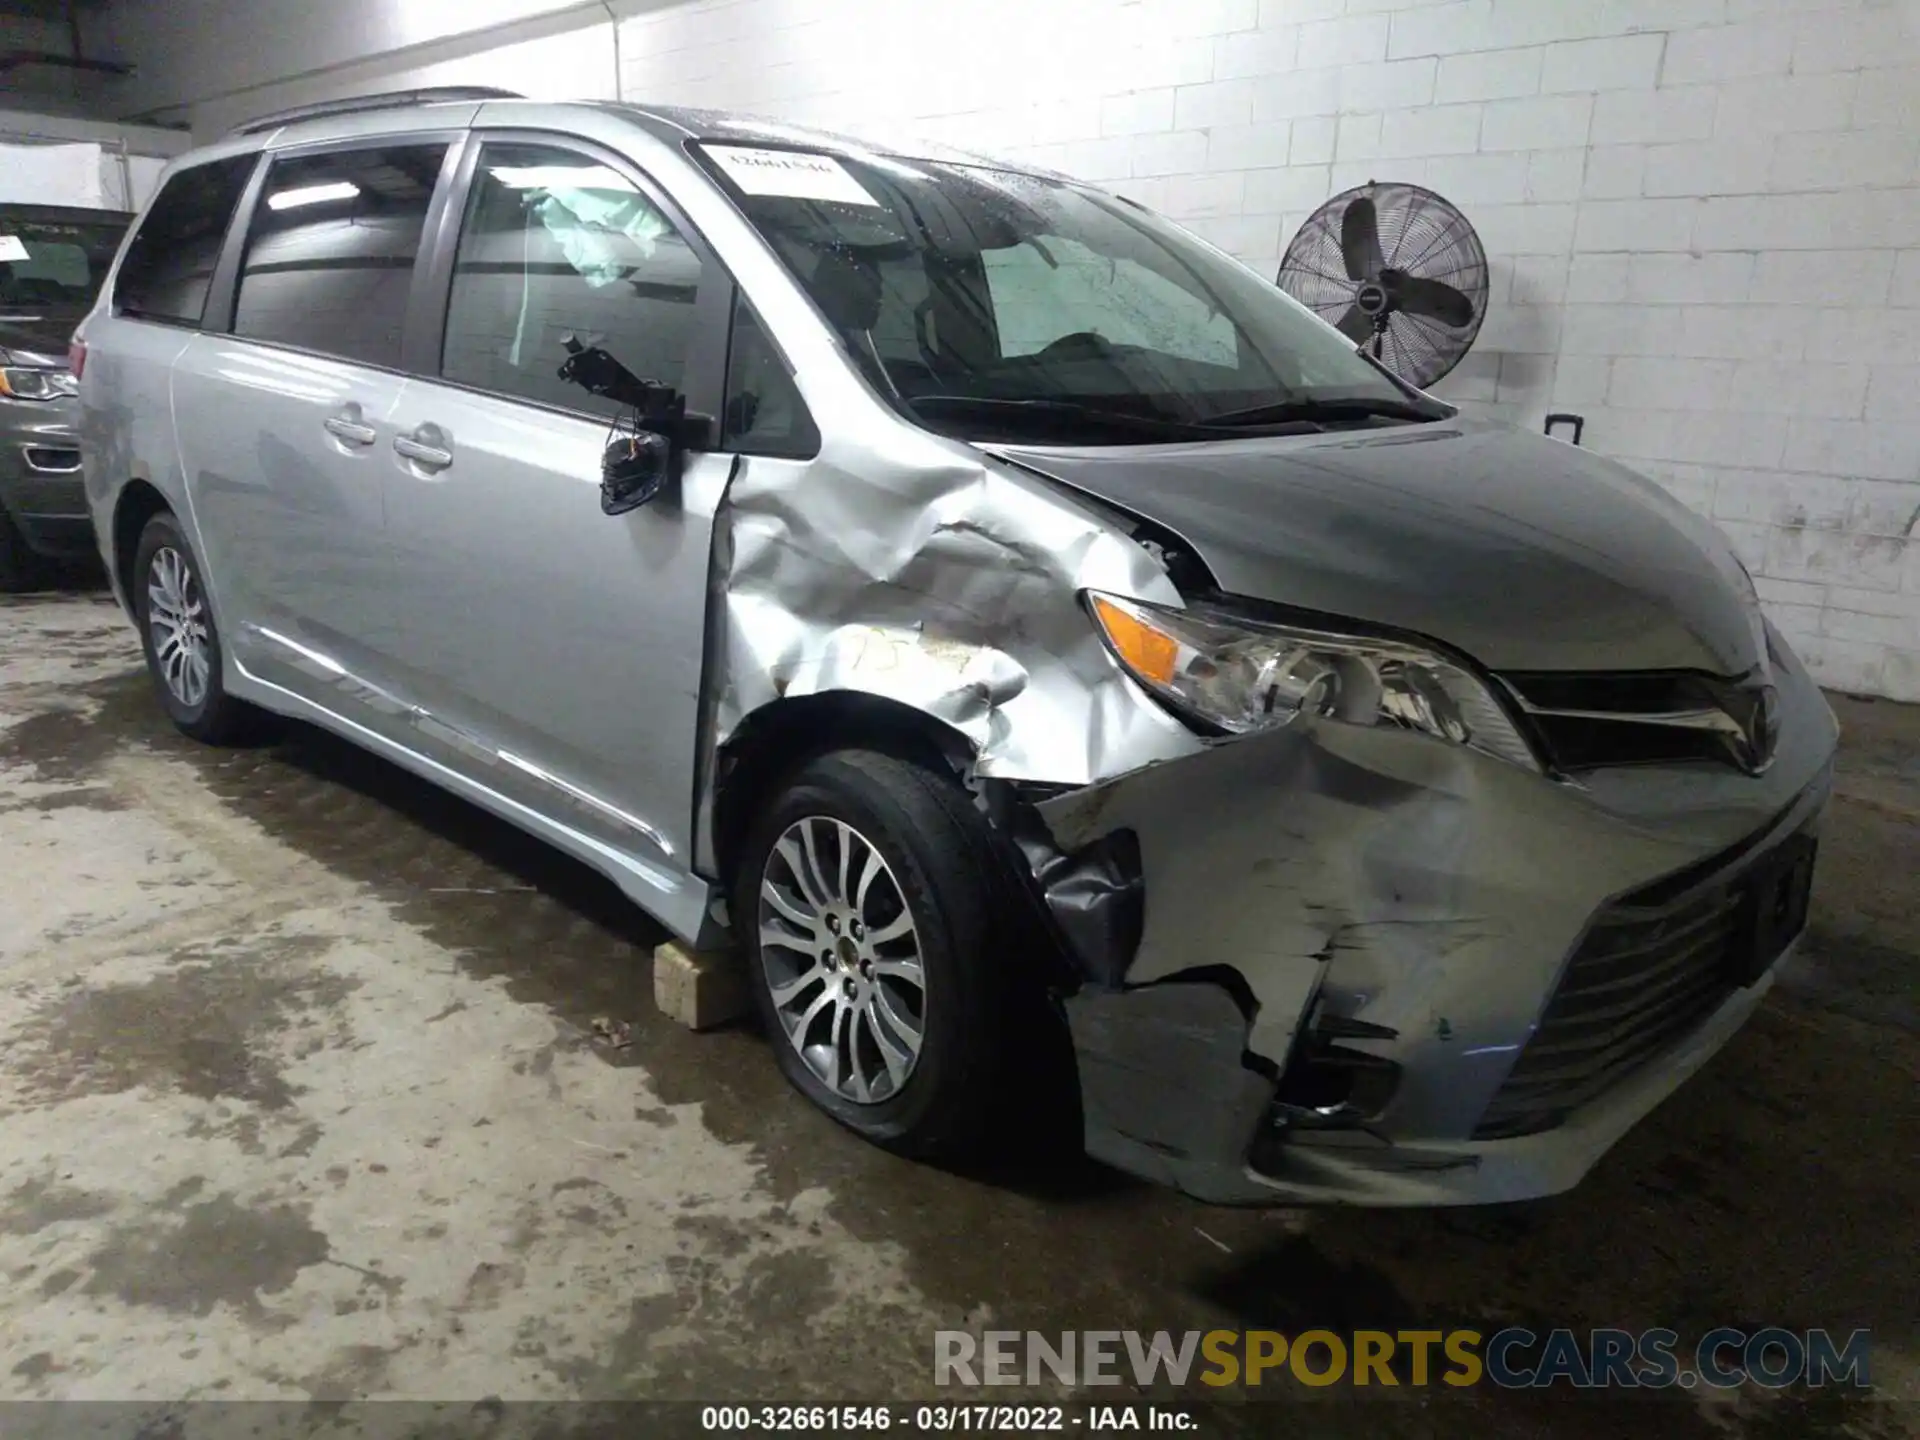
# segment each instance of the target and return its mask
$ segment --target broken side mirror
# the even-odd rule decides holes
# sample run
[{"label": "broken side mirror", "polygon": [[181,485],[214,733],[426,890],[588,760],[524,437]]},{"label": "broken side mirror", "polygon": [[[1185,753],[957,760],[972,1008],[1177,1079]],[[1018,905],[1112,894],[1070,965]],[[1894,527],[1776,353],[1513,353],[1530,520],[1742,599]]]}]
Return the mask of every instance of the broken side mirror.
[{"label": "broken side mirror", "polygon": [[654,431],[640,431],[615,435],[604,449],[601,470],[601,508],[606,515],[623,514],[648,503],[658,495],[673,472],[674,446],[667,436]]},{"label": "broken side mirror", "polygon": [[567,358],[559,368],[560,377],[592,393],[615,400],[622,408],[603,451],[601,469],[601,505],[607,515],[623,514],[653,501],[672,482],[677,481],[686,450],[703,448],[710,443],[711,417],[687,413],[685,396],[671,386],[637,377],[602,347],[569,334],[564,340]]},{"label": "broken side mirror", "polygon": [[679,480],[687,450],[705,449],[711,441],[712,418],[685,410],[685,397],[670,391],[672,398],[628,421],[617,421],[603,451],[601,469],[601,505],[604,513],[617,516],[650,503]]}]

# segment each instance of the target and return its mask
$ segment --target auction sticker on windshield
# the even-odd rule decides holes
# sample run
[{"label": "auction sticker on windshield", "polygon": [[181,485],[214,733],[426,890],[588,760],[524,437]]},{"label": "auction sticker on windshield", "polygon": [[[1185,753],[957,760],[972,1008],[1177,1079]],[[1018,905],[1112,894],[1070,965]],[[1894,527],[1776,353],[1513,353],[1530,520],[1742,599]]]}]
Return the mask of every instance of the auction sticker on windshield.
[{"label": "auction sticker on windshield", "polygon": [[0,261],[22,261],[30,258],[24,243],[15,235],[0,235]]},{"label": "auction sticker on windshield", "polygon": [[878,207],[878,201],[833,157],[815,153],[710,145],[705,150],[745,194],[837,202]]}]

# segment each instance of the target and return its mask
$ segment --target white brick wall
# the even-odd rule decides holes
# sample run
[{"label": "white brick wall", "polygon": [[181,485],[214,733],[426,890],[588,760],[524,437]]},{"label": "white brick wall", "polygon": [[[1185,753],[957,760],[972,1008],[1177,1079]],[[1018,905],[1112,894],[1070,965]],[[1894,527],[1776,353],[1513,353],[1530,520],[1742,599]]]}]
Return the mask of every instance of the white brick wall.
[{"label": "white brick wall", "polygon": [[1920,0],[977,0],[959,12],[871,0],[691,0],[623,23],[624,91],[631,99],[730,107],[889,137],[912,133],[1036,161],[1104,182],[1181,220],[1267,274],[1308,212],[1337,190],[1375,177],[1429,184],[1462,205],[1495,264],[1492,309],[1476,350],[1437,390],[1469,410],[1535,428],[1552,408],[1588,414],[1587,444],[1631,462],[1725,528],[1775,616],[1825,683],[1920,701],[1920,111]]}]

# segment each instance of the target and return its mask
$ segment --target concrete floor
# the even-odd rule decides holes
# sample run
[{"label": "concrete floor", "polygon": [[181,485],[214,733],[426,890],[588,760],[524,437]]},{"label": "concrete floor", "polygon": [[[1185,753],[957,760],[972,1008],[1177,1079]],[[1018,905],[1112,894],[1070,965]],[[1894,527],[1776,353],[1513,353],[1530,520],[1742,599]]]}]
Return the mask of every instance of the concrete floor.
[{"label": "concrete floor", "polygon": [[[987,1180],[912,1166],[856,1142],[788,1092],[756,1033],[685,1034],[652,1012],[647,954],[657,932],[600,880],[491,819],[329,738],[301,728],[272,749],[213,752],[178,739],[150,695],[132,632],[104,595],[0,600],[0,1273],[0,1398],[692,1397],[833,1400],[930,1396],[934,1329],[1478,1326],[1872,1327],[1875,1383],[1907,1404],[1825,1393],[1810,1403],[1689,1393],[1631,1406],[1632,1428],[1690,1435],[1913,1434],[1920,1391],[1920,1033],[1920,709],[1835,699],[1846,730],[1844,766],[1803,962],[1734,1044],[1564,1198],[1492,1212],[1217,1212],[1066,1157]],[[1621,1417],[1569,1394],[1358,1392],[1340,1386],[1258,1414],[1293,1434],[1619,1434]],[[632,1023],[627,1049],[595,1041],[598,1019]]]}]

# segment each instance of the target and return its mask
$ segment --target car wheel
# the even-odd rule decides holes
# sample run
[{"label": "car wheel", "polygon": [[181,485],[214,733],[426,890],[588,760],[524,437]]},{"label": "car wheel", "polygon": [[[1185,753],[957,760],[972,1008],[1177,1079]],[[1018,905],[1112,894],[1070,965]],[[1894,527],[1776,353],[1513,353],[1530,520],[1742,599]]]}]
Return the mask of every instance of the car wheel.
[{"label": "car wheel", "polygon": [[207,598],[197,558],[172,514],[161,512],[148,521],[136,550],[130,597],[135,609],[147,663],[162,704],[175,726],[191,738],[209,744],[227,744],[246,739],[258,730],[262,712],[225,693],[220,639]]},{"label": "car wheel", "polygon": [[848,750],[819,757],[798,771],[753,828],[737,875],[733,911],[751,971],[751,985],[764,1027],[789,1080],[830,1116],[881,1146],[923,1158],[955,1159],[980,1150],[999,1112],[1008,1072],[1004,1037],[1019,999],[1005,947],[995,943],[995,917],[1005,909],[981,823],[957,784],[926,769],[878,752]]},{"label": "car wheel", "polygon": [[43,588],[48,581],[47,569],[41,557],[32,551],[10,513],[0,506],[0,593],[17,594]]}]

